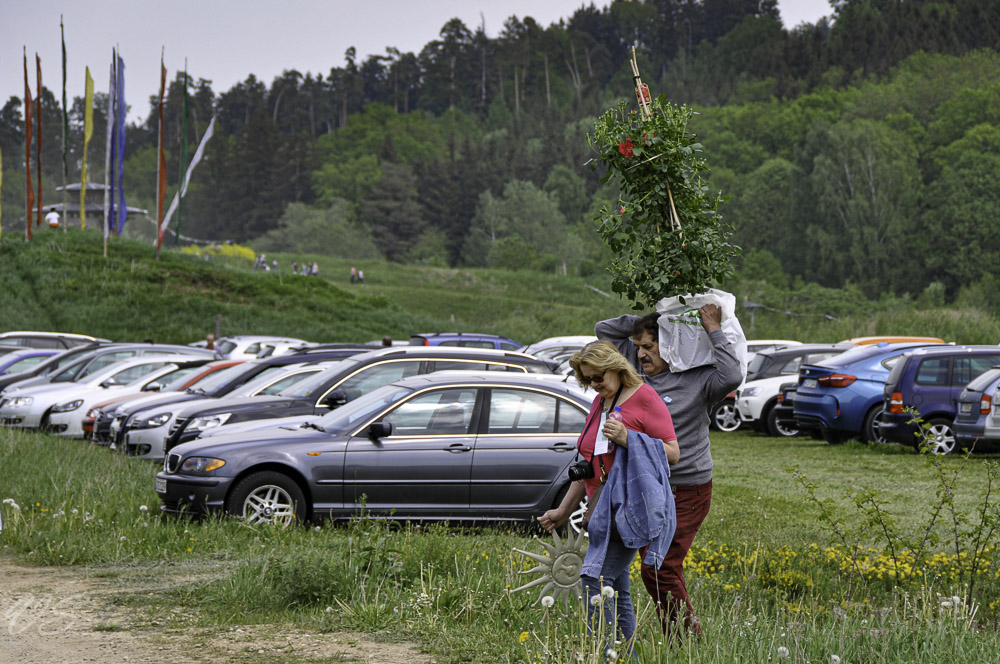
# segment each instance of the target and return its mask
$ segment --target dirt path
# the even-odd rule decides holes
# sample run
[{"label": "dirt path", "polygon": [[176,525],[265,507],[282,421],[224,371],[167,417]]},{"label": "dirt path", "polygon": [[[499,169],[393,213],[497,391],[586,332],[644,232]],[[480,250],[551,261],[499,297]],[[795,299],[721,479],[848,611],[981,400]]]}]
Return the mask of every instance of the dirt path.
[{"label": "dirt path", "polygon": [[[127,608],[114,602],[125,591],[116,575],[103,575],[81,568],[24,567],[0,555],[0,662],[22,664],[102,663],[107,662],[194,664],[205,662],[352,662],[368,664],[429,664],[432,660],[410,644],[372,642],[361,635],[345,633],[324,634],[283,626],[232,627],[224,630],[197,628],[174,629],[136,628]],[[129,593],[138,590],[135,584],[130,584]]]}]

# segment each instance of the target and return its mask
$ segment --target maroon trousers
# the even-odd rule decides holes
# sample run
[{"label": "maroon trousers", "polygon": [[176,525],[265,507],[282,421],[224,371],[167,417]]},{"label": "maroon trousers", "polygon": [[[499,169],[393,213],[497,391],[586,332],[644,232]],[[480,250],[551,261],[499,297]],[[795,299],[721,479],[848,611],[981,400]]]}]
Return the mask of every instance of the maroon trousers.
[{"label": "maroon trousers", "polygon": [[[641,577],[645,587],[656,605],[665,634],[677,623],[679,615],[683,612],[685,631],[700,634],[701,628],[689,598],[683,573],[683,562],[703,521],[709,513],[712,490],[712,481],[703,484],[673,487],[677,521],[675,534],[664,560],[658,569],[642,563]],[[648,547],[643,547],[640,553],[640,558],[644,557]]]}]

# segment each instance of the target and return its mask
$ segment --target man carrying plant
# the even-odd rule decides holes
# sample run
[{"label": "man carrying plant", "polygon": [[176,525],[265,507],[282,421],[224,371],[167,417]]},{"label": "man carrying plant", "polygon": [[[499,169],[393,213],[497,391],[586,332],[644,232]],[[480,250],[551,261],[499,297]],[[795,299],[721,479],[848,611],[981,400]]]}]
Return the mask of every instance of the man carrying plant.
[{"label": "man carrying plant", "polygon": [[597,323],[595,333],[599,338],[612,342],[665,401],[672,417],[680,449],[680,460],[670,468],[670,480],[677,512],[676,532],[661,566],[657,569],[643,564],[641,570],[643,583],[656,604],[664,632],[674,627],[683,609],[685,631],[700,635],[701,628],[689,598],[683,573],[683,562],[703,521],[710,510],[713,463],[710,451],[709,430],[709,408],[739,386],[743,378],[741,366],[734,347],[721,329],[722,310],[716,305],[705,305],[698,310],[703,328],[712,342],[715,363],[691,368],[674,373],[660,354],[658,312],[642,317],[627,315]]}]

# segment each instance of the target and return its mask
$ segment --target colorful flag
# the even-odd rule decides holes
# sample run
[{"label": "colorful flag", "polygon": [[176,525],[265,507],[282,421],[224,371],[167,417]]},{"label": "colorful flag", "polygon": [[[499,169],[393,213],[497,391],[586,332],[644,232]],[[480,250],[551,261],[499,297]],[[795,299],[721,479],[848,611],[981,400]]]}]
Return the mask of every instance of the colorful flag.
[{"label": "colorful flag", "polygon": [[113,208],[113,200],[115,191],[113,178],[115,173],[114,164],[114,153],[112,149],[116,124],[115,95],[116,78],[115,69],[116,54],[113,49],[113,56],[110,68],[110,75],[109,90],[106,113],[107,128],[105,170],[104,214],[103,221],[104,253],[107,257],[107,243],[111,219],[111,212]]},{"label": "colorful flag", "polygon": [[157,258],[163,241],[164,229],[162,225],[164,212],[164,207],[167,185],[166,162],[164,148],[164,102],[167,74],[167,70],[163,62],[163,58],[161,53],[161,82],[160,97],[158,107],[158,150],[157,173],[157,223],[158,229],[156,246]]},{"label": "colorful flag", "polygon": [[66,181],[68,177],[68,149],[69,127],[66,85],[67,83],[67,57],[63,24],[61,15],[60,22],[62,45],[62,104],[63,126],[62,138],[63,152],[63,175],[62,179],[63,195],[63,229],[66,233],[68,226],[68,222],[66,212]]},{"label": "colorful flag", "polygon": [[[179,178],[182,178],[187,168],[188,150],[188,125],[189,109],[187,88],[188,84],[186,60],[185,62],[184,83],[184,98],[182,122],[181,147],[179,170]],[[179,243],[181,235],[181,229],[182,213],[183,207],[182,202],[183,194],[176,196],[174,200],[179,206],[177,211],[178,217],[177,231],[175,237],[175,244]]]},{"label": "colorful flag", "polygon": [[25,162],[26,184],[26,205],[25,212],[26,236],[28,240],[32,239],[32,230],[31,225],[34,202],[34,192],[31,174],[31,150],[33,106],[28,77],[27,58],[25,49],[24,58],[25,105]]},{"label": "colorful flag", "polygon": [[84,111],[84,138],[81,167],[80,215],[81,230],[86,228],[86,213],[85,209],[88,180],[87,157],[89,143],[93,135],[93,112],[94,82],[87,66],[86,69]]},{"label": "colorful flag", "polygon": [[125,154],[125,133],[126,107],[124,77],[125,64],[119,54],[117,60],[117,85],[116,89],[117,101],[117,149],[118,153],[117,158],[118,175],[117,180],[118,187],[117,208],[117,234],[121,234],[127,215],[127,207],[123,187],[124,158]]},{"label": "colorful flag", "polygon": [[37,198],[38,203],[37,208],[37,217],[36,226],[41,226],[43,218],[43,191],[42,170],[41,163],[43,130],[42,123],[42,78],[40,58],[36,52],[36,73],[37,81],[35,105],[36,109],[37,127],[36,156],[37,180],[38,191]]},{"label": "colorful flag", "polygon": [[[174,212],[178,210],[182,198],[186,195],[191,176],[195,167],[203,157],[204,151],[208,141],[212,136],[214,132],[215,116],[213,116],[205,134],[202,139],[190,164],[167,213],[161,225],[160,231],[161,235],[165,231]],[[177,238],[180,239],[180,228],[178,223]]]}]

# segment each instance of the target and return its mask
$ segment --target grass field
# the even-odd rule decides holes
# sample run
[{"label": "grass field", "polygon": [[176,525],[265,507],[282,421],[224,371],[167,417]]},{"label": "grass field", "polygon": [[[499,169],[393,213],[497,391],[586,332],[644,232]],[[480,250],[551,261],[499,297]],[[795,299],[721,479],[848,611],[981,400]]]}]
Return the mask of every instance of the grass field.
[{"label": "grass field", "polygon": [[[509,592],[533,576],[520,574],[534,564],[512,551],[516,548],[542,552],[529,527],[493,526],[458,527],[441,524],[398,525],[367,521],[286,529],[249,528],[232,519],[193,521],[161,517],[151,479],[156,468],[84,443],[4,430],[0,432],[0,498],[5,527],[0,537],[3,551],[33,564],[73,566],[106,576],[174,579],[158,592],[123,592],[118,600],[129,607],[132,622],[100,629],[162,630],[190,626],[223,630],[233,626],[287,624],[320,631],[358,630],[378,639],[417,641],[440,662],[597,662],[578,611],[541,607],[536,590]],[[994,529],[998,522],[996,498],[984,498],[996,458],[929,457],[896,447],[834,446],[806,439],[777,439],[739,432],[712,435],[716,470],[713,509],[687,562],[688,583],[707,632],[705,638],[671,648],[664,643],[640,583],[634,586],[640,622],[639,661],[719,662],[996,662],[1000,594]],[[925,538],[943,483],[958,471],[948,502]],[[910,556],[904,546],[928,541],[920,556]]]}]

